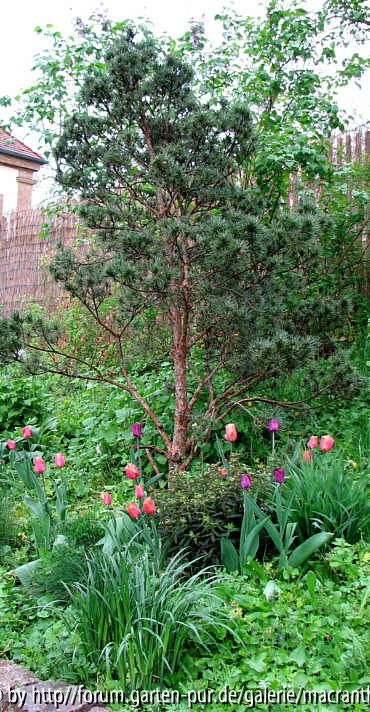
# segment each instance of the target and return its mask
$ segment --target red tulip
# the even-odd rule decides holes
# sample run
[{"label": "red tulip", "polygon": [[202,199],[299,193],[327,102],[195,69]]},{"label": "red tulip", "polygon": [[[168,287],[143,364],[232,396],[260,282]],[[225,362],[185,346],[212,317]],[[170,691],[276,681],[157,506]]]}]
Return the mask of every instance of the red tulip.
[{"label": "red tulip", "polygon": [[156,510],[156,506],[153,500],[149,497],[147,497],[144,501],[142,507],[143,511],[147,514],[149,515],[153,514]]},{"label": "red tulip", "polygon": [[7,446],[9,450],[15,450],[16,448],[16,442],[13,440],[9,439],[7,442]]},{"label": "red tulip", "polygon": [[312,462],[312,455],[310,450],[309,449],[302,452],[302,458],[304,462]]},{"label": "red tulip", "polygon": [[311,436],[309,439],[308,443],[307,441],[307,447],[311,449],[314,449],[318,447],[318,436]]},{"label": "red tulip", "polygon": [[34,459],[34,471],[39,474],[44,473],[46,469],[46,464],[42,457],[43,456],[36,456]]},{"label": "red tulip", "polygon": [[22,428],[22,435],[24,438],[28,438],[32,437],[32,429],[28,425]]},{"label": "red tulip", "polygon": [[140,476],[140,472],[138,468],[135,464],[129,463],[128,463],[125,468],[125,472],[127,477],[130,479],[135,479]]},{"label": "red tulip", "polygon": [[134,519],[139,517],[141,513],[139,507],[135,504],[137,503],[130,503],[127,507],[127,511],[130,517]]},{"label": "red tulip", "polygon": [[134,423],[132,426],[132,433],[134,437],[142,438],[142,424],[140,423]]},{"label": "red tulip", "polygon": [[141,498],[144,496],[144,486],[141,484],[135,486],[135,494],[136,498],[140,499]]},{"label": "red tulip", "polygon": [[110,506],[112,503],[112,498],[110,493],[108,492],[104,492],[103,495],[103,501],[104,505]]},{"label": "red tulip", "polygon": [[234,442],[237,440],[238,435],[235,423],[231,423],[226,425],[225,430],[225,438],[227,441]]},{"label": "red tulip", "polygon": [[324,451],[328,451],[331,450],[334,444],[334,438],[330,435],[326,435],[321,437],[320,442],[320,449]]},{"label": "red tulip", "polygon": [[66,460],[65,455],[61,453],[58,453],[54,455],[54,462],[55,466],[60,468],[64,467]]}]

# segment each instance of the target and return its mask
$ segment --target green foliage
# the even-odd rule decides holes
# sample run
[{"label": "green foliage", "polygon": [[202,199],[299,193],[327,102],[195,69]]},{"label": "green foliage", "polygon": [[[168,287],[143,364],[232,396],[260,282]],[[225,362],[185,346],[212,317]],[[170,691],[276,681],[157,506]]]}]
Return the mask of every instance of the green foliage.
[{"label": "green foliage", "polygon": [[10,433],[20,426],[30,422],[41,422],[47,418],[50,413],[51,405],[50,391],[45,386],[45,382],[41,377],[23,378],[17,373],[8,369],[4,374],[0,374],[0,432],[3,431]]},{"label": "green foliage", "polygon": [[5,489],[0,488],[0,562],[10,545],[14,545],[16,532],[15,530],[14,513],[13,511],[14,507],[14,502]]},{"label": "green foliage", "polygon": [[68,540],[72,542],[77,546],[80,546],[86,549],[92,548],[101,538],[104,532],[104,528],[102,522],[97,520],[88,512],[88,513],[76,515],[70,518],[67,523],[65,530],[65,534]]},{"label": "green foliage", "polygon": [[[235,461],[231,466],[230,476],[222,476],[215,466],[206,467],[195,473],[182,473],[174,478],[173,485],[170,489],[156,492],[155,499],[158,506],[158,528],[170,551],[174,552],[180,547],[185,547],[191,559],[201,556],[202,563],[219,563],[221,539],[229,536],[234,544],[238,539],[243,516],[243,503],[241,485],[241,466]],[[261,469],[252,475],[252,489],[262,506],[269,486],[269,476]]]},{"label": "green foliage", "polygon": [[103,555],[96,555],[90,562],[87,584],[78,584],[73,600],[78,628],[87,657],[119,681],[121,688],[126,692],[139,688],[148,689],[162,685],[181,667],[184,648],[193,640],[202,648],[214,639],[215,628],[230,630],[230,623],[222,600],[214,590],[215,579],[205,571],[184,579],[188,565],[180,552],[174,556],[159,574],[147,553],[136,559],[131,559],[128,549],[125,555],[114,555],[108,558]]},{"label": "green foliage", "polygon": [[[367,687],[367,666],[369,607],[362,607],[368,584],[369,553],[362,547],[350,547],[354,566],[354,571],[343,569],[340,582],[331,579],[327,569],[313,569],[304,576],[299,576],[297,572],[278,572],[269,564],[262,565],[252,562],[243,576],[230,576],[221,585],[222,595],[229,601],[230,613],[236,624],[240,636],[246,644],[247,655],[227,637],[213,653],[196,657],[190,649],[184,661],[191,670],[191,683],[180,680],[180,689],[185,692],[189,687],[196,690],[212,689],[217,692],[208,708],[213,712],[222,712],[226,705],[217,703],[217,693],[228,685],[229,689],[246,690],[242,708],[251,705],[251,692],[267,687],[271,690],[280,690],[285,685],[298,693],[301,688],[309,690],[352,690]],[[279,592],[268,600],[264,592],[269,581],[273,581]],[[301,707],[304,712],[311,712],[314,704],[302,701]],[[274,707],[282,712],[288,705],[277,703]],[[355,708],[365,712],[366,704],[359,703]],[[199,704],[192,708],[199,712],[203,707]]]},{"label": "green foliage", "polygon": [[43,553],[30,574],[27,586],[34,597],[39,597],[45,594],[49,594],[54,601],[63,602],[69,602],[74,584],[85,581],[87,576],[88,566],[85,549],[80,547],[66,543],[54,545],[53,550]]},{"label": "green foliage", "polygon": [[241,572],[246,564],[256,556],[259,546],[259,535],[267,520],[265,518],[256,523],[255,513],[252,506],[250,498],[244,493],[244,511],[240,533],[239,552],[230,540],[225,538],[221,538],[221,563],[230,574],[234,571]]},{"label": "green foliage", "polygon": [[348,543],[355,543],[362,537],[367,540],[370,534],[370,509],[368,489],[368,483],[364,473],[356,476],[355,471],[345,467],[341,459],[337,457],[332,453],[325,457],[320,457],[320,453],[314,453],[313,463],[305,463],[297,464],[291,461],[289,469],[290,476],[282,491],[283,502],[291,507],[291,516],[297,524],[296,532],[300,540],[303,541],[318,531],[329,530],[336,537],[345,539]]},{"label": "green foliage", "polygon": [[[293,513],[290,500],[283,505],[280,490],[280,485],[276,485],[274,490],[273,505],[273,511],[277,521],[275,525],[272,516],[267,516],[257,504],[251,496],[245,494],[244,514],[241,532],[239,556],[240,563],[238,569],[247,563],[249,557],[253,558],[257,552],[259,543],[259,531],[264,528],[275,546],[279,553],[279,567],[299,567],[319,548],[328,542],[333,535],[329,532],[323,531],[306,539],[302,544],[293,549],[293,543],[295,539],[296,522],[292,521]],[[255,524],[254,514],[258,517],[259,525]]]}]

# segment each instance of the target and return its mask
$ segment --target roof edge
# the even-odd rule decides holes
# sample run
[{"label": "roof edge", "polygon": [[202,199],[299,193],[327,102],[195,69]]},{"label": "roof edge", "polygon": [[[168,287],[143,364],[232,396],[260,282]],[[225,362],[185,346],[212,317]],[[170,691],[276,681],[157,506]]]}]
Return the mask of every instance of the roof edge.
[{"label": "roof edge", "polygon": [[14,157],[18,158],[41,165],[45,165],[49,162],[45,159],[40,157],[40,158],[33,156],[29,156],[19,152],[13,151],[9,149],[0,148],[0,154],[8,155]]}]

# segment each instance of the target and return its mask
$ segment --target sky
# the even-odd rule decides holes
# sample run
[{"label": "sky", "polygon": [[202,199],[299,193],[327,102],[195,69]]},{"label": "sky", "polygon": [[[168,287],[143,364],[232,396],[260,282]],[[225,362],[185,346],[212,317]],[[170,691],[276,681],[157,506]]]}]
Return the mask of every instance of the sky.
[{"label": "sky", "polygon": [[[264,0],[185,0],[181,2],[173,0],[114,0],[69,0],[33,0],[29,3],[24,0],[11,0],[2,8],[1,17],[0,65],[0,95],[14,96],[33,82],[32,68],[33,58],[45,45],[39,35],[33,31],[36,26],[44,27],[48,22],[64,34],[72,29],[74,18],[79,16],[85,21],[96,8],[103,9],[110,19],[118,20],[141,17],[152,21],[154,31],[167,33],[174,36],[179,36],[188,28],[190,19],[204,20],[207,37],[217,38],[217,24],[213,20],[215,14],[222,11],[225,6],[234,8],[240,13],[246,15],[258,15],[265,4]],[[369,117],[368,97],[370,96],[370,84],[369,71],[367,81],[363,80],[361,89],[353,85],[340,92],[339,103],[354,116],[353,125],[364,123]],[[16,135],[19,139],[24,140],[36,151],[38,147],[28,133],[19,128]],[[321,4],[320,0],[307,0],[306,4],[309,9],[317,9]]]}]

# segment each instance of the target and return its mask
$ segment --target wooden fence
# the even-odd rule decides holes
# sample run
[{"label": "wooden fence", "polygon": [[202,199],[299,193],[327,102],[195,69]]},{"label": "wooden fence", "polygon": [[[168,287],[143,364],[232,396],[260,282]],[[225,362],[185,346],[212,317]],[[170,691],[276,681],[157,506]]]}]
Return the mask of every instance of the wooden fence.
[{"label": "wooden fence", "polygon": [[[48,269],[48,265],[59,238],[65,243],[75,244],[78,232],[76,217],[69,213],[62,213],[55,219],[48,236],[39,236],[46,218],[41,210],[30,210],[23,212],[14,212],[0,219],[0,312],[6,315],[15,310],[22,311],[31,302],[54,308],[67,300],[67,295],[53,281]],[[333,164],[339,165],[343,163],[356,161],[363,164],[368,161],[370,150],[370,124],[368,123],[346,134],[333,137],[330,150],[330,158]],[[288,196],[289,205],[293,206],[295,202],[294,177]],[[368,243],[368,236],[362,233],[362,240]],[[316,186],[318,194],[321,187]]]}]

